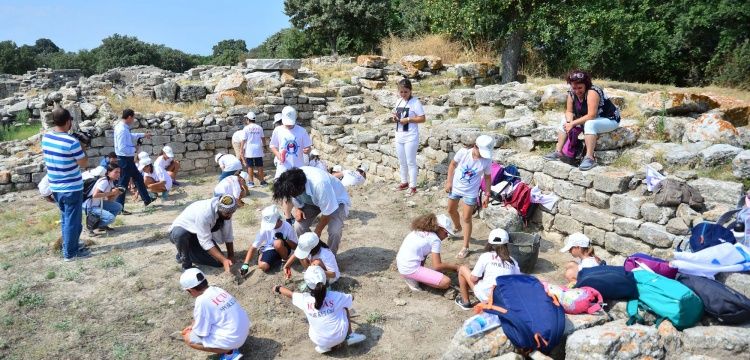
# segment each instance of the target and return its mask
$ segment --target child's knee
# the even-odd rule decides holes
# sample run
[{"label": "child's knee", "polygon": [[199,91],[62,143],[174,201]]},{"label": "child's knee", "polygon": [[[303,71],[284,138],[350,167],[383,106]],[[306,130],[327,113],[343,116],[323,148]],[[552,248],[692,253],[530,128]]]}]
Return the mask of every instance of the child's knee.
[{"label": "child's knee", "polygon": [[451,284],[451,280],[447,276],[443,276],[443,277],[439,283],[438,283],[437,287],[441,289],[447,289],[449,288]]},{"label": "child's knee", "polygon": [[258,263],[258,268],[263,271],[266,272],[268,272],[270,269],[270,265],[267,263],[261,261],[261,262]]}]

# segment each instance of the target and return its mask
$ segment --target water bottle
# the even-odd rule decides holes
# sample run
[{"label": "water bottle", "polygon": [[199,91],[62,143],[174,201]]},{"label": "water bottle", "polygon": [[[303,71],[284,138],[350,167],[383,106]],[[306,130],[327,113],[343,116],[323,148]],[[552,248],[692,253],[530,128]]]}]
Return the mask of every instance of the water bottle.
[{"label": "water bottle", "polygon": [[467,336],[471,336],[476,334],[482,331],[487,325],[487,321],[480,314],[468,320],[468,322],[464,325],[464,329]]}]

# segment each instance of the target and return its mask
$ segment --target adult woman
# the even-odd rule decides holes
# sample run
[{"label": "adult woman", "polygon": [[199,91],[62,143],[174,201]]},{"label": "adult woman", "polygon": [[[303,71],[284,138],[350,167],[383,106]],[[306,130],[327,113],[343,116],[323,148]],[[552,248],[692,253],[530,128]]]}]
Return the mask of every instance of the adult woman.
[{"label": "adult woman", "polygon": [[583,126],[584,138],[586,153],[579,167],[580,170],[586,171],[596,166],[596,162],[594,158],[594,152],[598,135],[615,130],[619,126],[620,118],[620,111],[604,93],[600,87],[593,85],[589,74],[579,70],[573,70],[567,77],[567,82],[570,86],[567,99],[567,104],[565,116],[558,131],[558,140],[555,151],[545,156],[546,160],[558,160],[562,155],[562,150],[569,133],[577,126]]},{"label": "adult woman", "polygon": [[418,124],[426,121],[425,114],[422,105],[418,99],[412,95],[412,84],[408,79],[404,78],[398,82],[399,99],[393,110],[392,118],[396,126],[395,143],[396,151],[400,166],[400,178],[401,182],[396,189],[399,190],[408,190],[406,196],[413,196],[416,192],[416,186],[418,169],[417,166],[416,157],[419,141]]},{"label": "adult woman", "polygon": [[101,220],[98,230],[112,230],[108,225],[114,222],[115,218],[122,210],[122,205],[114,200],[125,190],[120,188],[115,188],[115,183],[119,180],[120,176],[121,170],[118,164],[114,162],[110,162],[107,167],[106,175],[98,180],[91,191],[91,197],[85,201],[83,205],[87,212],[92,213],[99,216]]}]

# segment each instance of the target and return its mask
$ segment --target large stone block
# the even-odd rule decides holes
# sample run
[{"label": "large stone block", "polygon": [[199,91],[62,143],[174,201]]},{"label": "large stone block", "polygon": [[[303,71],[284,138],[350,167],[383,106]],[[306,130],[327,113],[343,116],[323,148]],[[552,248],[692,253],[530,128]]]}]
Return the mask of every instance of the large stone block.
[{"label": "large stone block", "polygon": [[639,219],[641,216],[641,206],[645,200],[643,197],[637,196],[630,194],[613,194],[610,199],[610,211],[614,214],[623,216],[635,219]]},{"label": "large stone block", "polygon": [[566,234],[571,234],[583,231],[583,225],[578,221],[569,216],[557,214],[554,219],[553,228],[557,230]]},{"label": "large stone block", "polygon": [[568,180],[576,185],[582,186],[588,188],[592,186],[594,179],[595,175],[605,171],[607,168],[597,167],[587,171],[582,171],[575,167],[570,167],[571,169],[568,174]]},{"label": "large stone block", "polygon": [[733,175],[738,178],[745,179],[750,178],[750,150],[744,150],[737,154],[732,161]]},{"label": "large stone block", "polygon": [[168,81],[167,82],[157,85],[153,87],[156,100],[167,102],[173,102],[176,100],[179,87],[176,82]]},{"label": "large stone block", "polygon": [[630,182],[634,175],[634,173],[626,171],[607,171],[595,175],[593,185],[596,190],[611,193],[619,193],[627,191]]},{"label": "large stone block", "polygon": [[483,210],[482,214],[485,222],[490,229],[494,229],[501,228],[507,231],[520,231],[523,226],[523,222],[520,216],[516,210],[510,206],[496,205],[491,205]]},{"label": "large stone block", "polygon": [[366,79],[379,79],[383,77],[385,73],[382,69],[357,66],[352,69],[352,73],[355,76]]},{"label": "large stone block", "polygon": [[708,96],[701,94],[674,92],[655,91],[641,95],[638,105],[646,115],[657,115],[663,111],[670,115],[686,115],[692,113],[703,113],[709,110],[719,107],[719,104]]},{"label": "large stone block", "polygon": [[670,234],[663,225],[660,225],[655,223],[645,222],[639,228],[639,238],[645,242],[656,247],[665,248],[672,248],[674,240],[674,235]]},{"label": "large stone block", "polygon": [[643,221],[624,217],[622,218],[618,218],[614,220],[614,231],[619,235],[621,235],[636,238],[639,236],[639,229]]},{"label": "large stone block", "polygon": [[301,68],[302,64],[301,59],[246,59],[246,67],[250,69],[259,70],[297,70]]},{"label": "large stone block", "polygon": [[382,68],[386,66],[388,62],[388,58],[382,56],[376,55],[361,55],[356,58],[356,63],[360,66],[372,68]]},{"label": "large stone block", "polygon": [[699,152],[699,155],[702,159],[703,165],[707,167],[714,166],[730,162],[730,161],[742,151],[742,149],[728,144],[715,144]]},{"label": "large stone block", "polygon": [[533,179],[536,184],[541,190],[546,191],[554,191],[556,179],[548,175],[541,172],[537,172],[533,174]]},{"label": "large stone block", "polygon": [[575,201],[586,201],[586,189],[580,186],[575,185],[566,180],[558,179],[556,181],[555,179],[554,192],[562,198],[569,199]]},{"label": "large stone block", "polygon": [[243,74],[236,72],[221,79],[217,84],[214,89],[213,93],[221,93],[227,91],[236,91],[241,92],[245,91],[246,87],[246,80]]},{"label": "large stone block", "polygon": [[684,141],[691,142],[700,142],[705,141],[713,143],[723,143],[738,146],[740,145],[737,130],[731,123],[724,120],[720,113],[711,112],[702,115],[697,119],[686,124],[685,129]]},{"label": "large stone block", "polygon": [[529,136],[536,125],[535,121],[533,117],[523,117],[521,119],[509,122],[505,124],[505,128],[508,135],[516,137]]},{"label": "large stone block", "polygon": [[669,219],[673,217],[675,213],[675,208],[667,207],[662,207],[658,206],[653,203],[648,202],[641,205],[641,214],[646,222],[647,221],[657,223],[662,225],[667,223]]},{"label": "large stone block", "polygon": [[598,208],[610,208],[610,195],[606,193],[600,192],[593,189],[586,189],[585,199],[587,203]]},{"label": "large stone block", "polygon": [[608,252],[619,254],[628,255],[640,252],[641,253],[649,253],[651,249],[648,245],[636,239],[619,235],[609,231],[605,236],[605,247]]},{"label": "large stone block", "polygon": [[622,149],[622,148],[635,144],[639,137],[639,133],[637,127],[620,127],[613,131],[601,134],[597,137],[596,150],[600,151]]},{"label": "large stone block", "polygon": [[717,180],[706,178],[699,178],[688,182],[689,185],[697,189],[704,198],[706,202],[715,204],[720,203],[735,206],[739,198],[743,193],[742,183]]},{"label": "large stone block", "polygon": [[614,231],[613,223],[614,221],[614,216],[605,210],[599,209],[586,205],[572,203],[570,206],[570,213],[573,218],[579,221],[599,228],[608,231]]},{"label": "large stone block", "polygon": [[606,242],[606,232],[600,229],[593,226],[585,225],[583,231],[583,232],[591,241],[595,245],[604,247]]},{"label": "large stone block", "polygon": [[558,179],[564,179],[562,180],[568,179],[570,173],[574,168],[574,167],[565,163],[558,161],[549,161],[545,163],[543,171],[544,173],[549,175]]}]

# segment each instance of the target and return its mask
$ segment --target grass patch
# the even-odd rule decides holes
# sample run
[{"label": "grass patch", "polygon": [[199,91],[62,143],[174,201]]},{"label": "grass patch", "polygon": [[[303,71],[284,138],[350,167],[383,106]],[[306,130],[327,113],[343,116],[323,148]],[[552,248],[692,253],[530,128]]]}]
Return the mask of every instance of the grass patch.
[{"label": "grass patch", "polygon": [[59,213],[57,209],[42,212],[30,211],[24,211],[24,209],[12,208],[6,207],[0,211],[0,237],[16,239],[27,239],[32,238],[49,237],[52,233],[56,233],[60,230],[57,222],[59,218]]},{"label": "grass patch", "polygon": [[552,143],[540,142],[539,143],[535,143],[535,151],[540,154],[545,155],[551,152],[555,149],[556,143]]},{"label": "grass patch", "polygon": [[4,271],[5,270],[7,270],[12,267],[12,264],[4,262],[0,262],[0,269]]},{"label": "grass patch", "polygon": [[397,63],[404,55],[430,55],[440,57],[445,64],[452,64],[468,62],[482,62],[497,63],[499,59],[497,52],[493,50],[489,44],[479,44],[471,48],[464,47],[460,42],[451,40],[448,36],[440,34],[431,34],[409,39],[396,37],[392,35],[380,41],[380,45],[383,55],[389,58],[392,63]]},{"label": "grass patch", "polygon": [[112,108],[115,114],[121,114],[125,108],[130,108],[137,109],[139,113],[143,114],[147,113],[168,112],[179,112],[188,117],[195,117],[199,112],[210,111],[210,106],[204,101],[189,103],[167,103],[145,98],[132,96],[124,97],[118,97],[113,94],[108,94],[108,101]]},{"label": "grass patch", "polygon": [[12,300],[20,296],[24,292],[26,288],[25,284],[17,282],[9,285],[9,286],[3,293],[0,297],[4,301]]},{"label": "grass patch", "polygon": [[357,64],[344,64],[322,65],[316,65],[311,62],[307,62],[306,66],[316,73],[318,78],[321,82],[321,85],[325,86],[330,80],[337,79],[345,81],[346,83],[350,83],[352,74],[351,71]]},{"label": "grass patch", "polygon": [[45,303],[45,299],[43,295],[36,293],[27,293],[22,294],[18,301],[18,305],[22,307],[36,308],[41,306]]},{"label": "grass patch", "polygon": [[698,177],[703,177],[712,179],[716,180],[731,181],[737,181],[737,178],[733,175],[732,170],[732,164],[722,164],[724,165],[715,166],[707,168],[700,168],[696,169]]},{"label": "grass patch", "polygon": [[64,280],[69,281],[78,281],[82,276],[81,274],[83,269],[79,267],[80,268],[72,268],[63,270],[61,275]]},{"label": "grass patch", "polygon": [[56,272],[51,270],[46,273],[45,278],[48,280],[54,279],[56,276]]},{"label": "grass patch", "polygon": [[618,168],[627,169],[634,169],[636,166],[631,155],[625,153],[617,157],[610,166]]},{"label": "grass patch", "polygon": [[115,343],[112,348],[112,355],[114,359],[121,360],[128,359],[132,358],[131,354],[132,350],[131,346],[127,344]]},{"label": "grass patch", "polygon": [[241,210],[236,212],[233,217],[233,220],[235,220],[240,224],[246,226],[254,226],[258,224],[258,220],[255,214],[256,212],[252,211],[252,204],[246,204]]},{"label": "grass patch", "polygon": [[59,331],[66,332],[70,330],[71,328],[71,323],[68,319],[63,321],[57,322],[52,325],[53,328]]},{"label": "grass patch", "polygon": [[381,323],[385,321],[385,316],[381,313],[377,311],[376,311],[369,313],[366,318],[366,321],[368,324]]},{"label": "grass patch", "polygon": [[120,267],[125,265],[125,262],[123,257],[119,255],[111,255],[100,260],[99,265],[99,267],[106,269]]},{"label": "grass patch", "polygon": [[0,130],[0,141],[24,140],[39,133],[41,129],[41,124],[24,124],[16,126],[11,126],[7,131],[3,130]]}]

